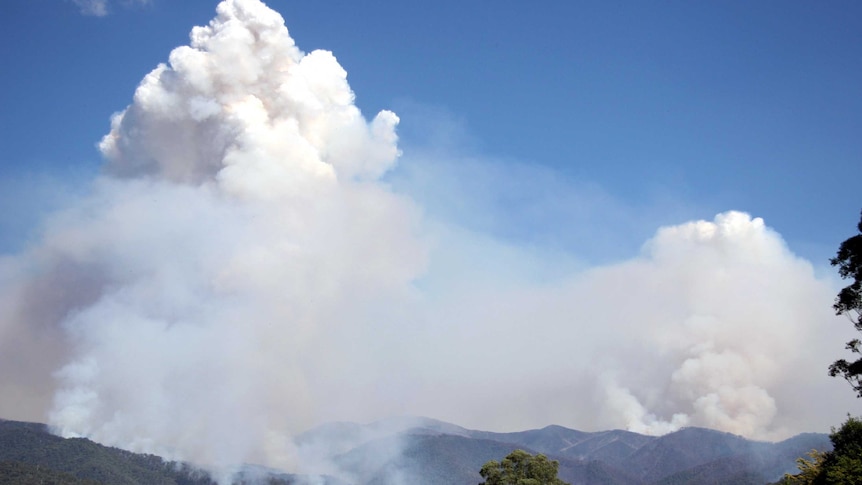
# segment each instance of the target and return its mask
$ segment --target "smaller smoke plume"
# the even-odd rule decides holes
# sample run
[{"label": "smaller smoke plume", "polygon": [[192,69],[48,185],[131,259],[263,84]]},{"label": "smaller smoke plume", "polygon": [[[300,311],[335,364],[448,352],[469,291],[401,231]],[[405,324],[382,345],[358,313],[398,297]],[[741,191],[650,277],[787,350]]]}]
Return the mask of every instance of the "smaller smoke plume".
[{"label": "smaller smoke plume", "polygon": [[[510,429],[527,429],[554,423],[581,429],[589,422],[596,430],[620,427],[656,435],[686,426],[704,426],[762,439],[778,439],[806,429],[826,429],[853,404],[841,384],[824,378],[823,370],[845,325],[831,313],[834,285],[816,277],[811,265],[790,252],[780,237],[760,220],[739,212],[726,212],[709,221],[697,221],[660,229],[637,258],[545,279],[536,277],[533,269],[547,273],[553,261],[527,247],[515,247],[472,234],[448,230],[432,256],[429,279],[443,278],[452,285],[434,283],[439,298],[429,311],[436,326],[419,336],[446,356],[441,363],[425,362],[415,373],[446,398],[414,403],[425,414],[483,429],[493,429],[504,421]],[[832,397],[814,406],[799,406],[799,389],[817,389]],[[436,262],[461,261],[462,267],[443,264],[450,277],[438,276]]]},{"label": "smaller smoke plume", "polygon": [[[106,16],[110,13],[109,4],[109,0],[72,0],[73,3],[78,6],[82,14],[100,17]],[[126,5],[137,4],[144,5],[148,4],[153,0],[121,0],[120,5]]]}]

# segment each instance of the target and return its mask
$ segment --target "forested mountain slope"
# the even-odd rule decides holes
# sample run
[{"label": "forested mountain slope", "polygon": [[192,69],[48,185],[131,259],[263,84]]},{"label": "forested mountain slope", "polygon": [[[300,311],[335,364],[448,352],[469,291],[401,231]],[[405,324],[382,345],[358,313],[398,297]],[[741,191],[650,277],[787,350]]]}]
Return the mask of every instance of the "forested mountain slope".
[{"label": "forested mountain slope", "polygon": [[[645,436],[625,431],[582,432],[558,426],[513,433],[498,433],[470,430],[449,423],[423,418],[398,418],[364,425],[352,423],[332,423],[310,430],[296,438],[299,449],[314,450],[318,459],[325,458],[337,471],[338,477],[315,477],[313,483],[328,485],[388,485],[398,483],[429,485],[478,484],[481,480],[478,471],[487,460],[499,460],[515,449],[544,454],[560,462],[559,477],[572,484],[609,485],[707,484],[712,483],[764,484],[776,481],[785,473],[795,471],[795,459],[814,449],[826,450],[831,446],[826,434],[803,434],[779,443],[756,442],[731,434],[700,428],[688,428],[660,437]],[[215,485],[214,481],[205,473],[187,464],[168,462],[157,456],[140,454],[101,445],[82,438],[65,439],[50,434],[45,425],[0,420],[0,484],[110,485]],[[245,474],[237,477],[236,484],[305,485],[305,477],[247,466]]]}]

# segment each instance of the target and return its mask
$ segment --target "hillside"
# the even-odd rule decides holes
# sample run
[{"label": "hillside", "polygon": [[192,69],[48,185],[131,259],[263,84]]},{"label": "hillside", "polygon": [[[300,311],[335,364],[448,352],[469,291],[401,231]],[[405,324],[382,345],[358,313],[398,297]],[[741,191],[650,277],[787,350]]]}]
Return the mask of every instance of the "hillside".
[{"label": "hillside", "polygon": [[[477,484],[482,480],[477,471],[487,460],[502,458],[517,447],[532,453],[542,453],[560,462],[560,477],[571,484],[606,485],[661,485],[726,483],[763,484],[772,482],[795,469],[795,459],[813,449],[829,449],[829,438],[823,434],[803,434],[778,443],[756,442],[731,434],[700,428],[686,428],[661,437],[651,437],[625,431],[582,432],[558,426],[513,433],[498,433],[470,430],[449,423],[423,418],[397,418],[364,425],[352,423],[330,423],[311,430],[297,437],[297,445],[318,460],[322,458],[338,467],[338,477],[315,476],[312,483],[326,485],[386,485],[394,483],[415,483],[425,485]],[[210,477],[186,464],[167,462],[158,456],[137,454],[101,445],[86,439],[64,439],[50,434],[45,425],[0,420],[0,485],[13,484],[96,485],[100,484],[215,485]],[[246,466],[243,473],[236,478],[235,484],[298,485],[308,483],[303,477],[258,467]]]},{"label": "hillside", "polygon": [[356,484],[384,484],[386,479],[400,478],[412,483],[434,484],[477,483],[481,481],[478,471],[488,459],[499,459],[518,447],[532,453],[542,453],[560,462],[559,477],[573,484],[626,485],[725,483],[769,483],[796,469],[795,460],[812,449],[829,449],[831,445],[826,434],[803,434],[779,443],[756,442],[732,434],[701,428],[686,428],[661,437],[653,437],[620,430],[584,432],[558,426],[513,433],[497,433],[470,430],[428,418],[400,418],[364,425],[342,423],[314,429],[299,436],[297,442],[322,450],[331,442],[332,458]]},{"label": "hillside", "polygon": [[[121,449],[102,446],[89,440],[79,438],[65,439],[49,434],[46,425],[0,420],[0,462],[4,463],[0,483],[20,483],[11,481],[2,482],[15,474],[43,475],[57,483],[102,483],[116,485],[135,485],[144,483],[154,485],[215,485],[208,476],[186,465],[165,461],[157,456],[132,453]],[[72,477],[85,481],[68,481]]]}]

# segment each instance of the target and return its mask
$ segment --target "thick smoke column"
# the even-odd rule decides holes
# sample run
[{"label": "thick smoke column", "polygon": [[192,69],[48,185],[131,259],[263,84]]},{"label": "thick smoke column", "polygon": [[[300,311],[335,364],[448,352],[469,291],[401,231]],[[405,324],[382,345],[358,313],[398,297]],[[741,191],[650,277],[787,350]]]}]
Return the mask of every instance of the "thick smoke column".
[{"label": "thick smoke column", "polygon": [[[425,415],[476,428],[513,430],[555,423],[583,429],[624,428],[659,434],[687,425],[707,426],[760,438],[784,437],[793,432],[827,429],[849,409],[850,393],[822,371],[846,336],[830,334],[832,285],[816,277],[810,264],[794,256],[765,222],[738,211],[658,230],[639,255],[627,261],[560,274],[557,254],[515,244],[431,215],[423,218],[415,201],[381,181],[398,159],[395,114],[385,110],[368,122],[357,109],[343,69],[328,51],[300,52],[279,15],[256,0],[224,0],[210,25],[193,29],[190,45],[176,50],[141,82],[129,107],[112,118],[111,131],[99,144],[107,163],[89,195],[46,221],[40,242],[24,253],[0,259],[0,406],[5,418],[49,420],[64,435],[84,435],[107,444],[220,466],[249,462],[294,468],[312,460],[297,460],[290,436],[324,420],[372,420],[397,414]],[[450,179],[481,180],[484,193],[522,187],[531,177],[499,185],[500,177],[465,176],[455,168]],[[462,203],[471,194],[438,193]],[[465,209],[462,218],[486,216]]]},{"label": "thick smoke column", "polygon": [[[191,45],[172,51],[169,64],[159,66],[142,81],[130,106],[113,118],[111,131],[99,145],[108,163],[90,198],[51,219],[41,245],[25,258],[9,261],[11,278],[5,292],[6,339],[57,357],[33,367],[21,381],[59,368],[50,421],[63,435],[84,435],[106,443],[216,464],[235,464],[251,460],[287,466],[289,435],[319,418],[322,384],[328,393],[339,387],[349,388],[347,369],[362,372],[365,364],[354,359],[351,339],[376,328],[390,313],[379,309],[408,297],[409,284],[425,264],[424,248],[413,235],[417,218],[413,205],[374,181],[397,161],[396,114],[383,110],[368,124],[354,104],[344,71],[329,51],[301,52],[290,37],[281,16],[256,0],[225,0],[210,25],[192,30]],[[5,349],[4,357],[20,366],[26,359]]]},{"label": "thick smoke column", "polygon": [[[208,26],[193,29],[190,46],[173,50],[169,63],[152,71],[137,89],[132,105],[112,120],[112,130],[99,145],[108,162],[96,205],[65,215],[47,239],[64,243],[54,251],[100,275],[98,298],[72,310],[63,324],[74,340],[75,358],[58,373],[61,383],[50,419],[66,434],[84,434],[109,443],[122,443],[134,436],[136,448],[180,453],[205,463],[229,464],[252,459],[273,463],[287,455],[285,435],[314,417],[316,382],[348,365],[349,353],[332,334],[351,331],[338,326],[350,316],[353,331],[359,332],[380,297],[393,302],[423,264],[423,249],[412,239],[412,207],[372,182],[397,159],[394,113],[383,111],[368,125],[354,105],[346,74],[330,53],[321,50],[305,55],[296,48],[279,15],[256,0],[232,0],[218,5],[218,17]],[[319,351],[330,361],[320,363]]]}]

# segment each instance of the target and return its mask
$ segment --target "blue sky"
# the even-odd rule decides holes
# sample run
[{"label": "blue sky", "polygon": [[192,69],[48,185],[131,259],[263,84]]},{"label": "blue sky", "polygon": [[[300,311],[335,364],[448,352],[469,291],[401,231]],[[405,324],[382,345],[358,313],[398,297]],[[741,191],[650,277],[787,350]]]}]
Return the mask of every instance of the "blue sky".
[{"label": "blue sky", "polygon": [[[708,218],[722,210],[737,209],[765,219],[800,254],[821,263],[852,230],[861,204],[856,184],[862,174],[862,8],[856,2],[658,2],[559,2],[540,5],[524,2],[437,2],[419,5],[399,2],[270,2],[281,13],[299,47],[306,51],[321,48],[333,51],[347,72],[359,106],[367,116],[389,107],[401,115],[402,149],[429,143],[427,112],[436,113],[457,126],[459,150],[498,161],[548,167],[563,179],[594,186],[632,208],[672,199],[679,210],[658,223],[676,223],[686,218]],[[212,16],[216,1],[173,2],[154,0],[147,5],[109,3],[109,16],[84,16],[73,2],[57,0],[8,0],[3,6],[0,93],[0,177],[4,182],[1,248],[18,249],[40,213],[63,198],[58,193],[77,191],[101,164],[95,144],[107,131],[109,115],[126,107],[138,82],[177,45],[185,44],[190,26],[205,24]],[[633,230],[632,242],[620,251],[632,251],[654,229]]]}]

